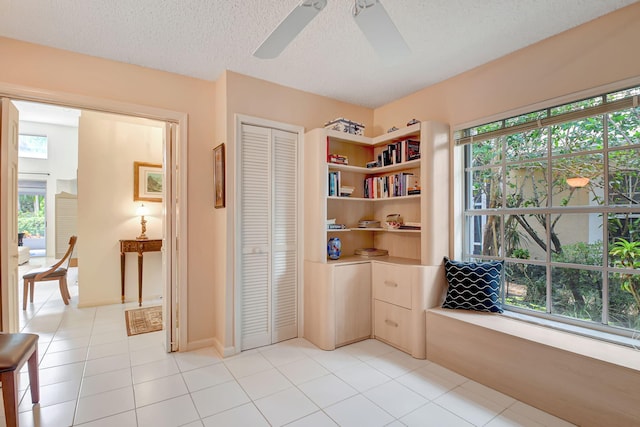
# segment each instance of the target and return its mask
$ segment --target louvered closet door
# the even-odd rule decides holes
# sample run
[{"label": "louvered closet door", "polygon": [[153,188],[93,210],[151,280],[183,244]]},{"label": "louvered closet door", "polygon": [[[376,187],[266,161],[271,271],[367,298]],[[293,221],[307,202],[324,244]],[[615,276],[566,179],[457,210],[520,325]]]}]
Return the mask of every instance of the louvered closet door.
[{"label": "louvered closet door", "polygon": [[241,346],[243,350],[269,344],[271,343],[270,282],[270,266],[269,262],[270,240],[270,207],[271,197],[269,171],[270,167],[270,129],[243,125],[242,130],[240,153],[241,157],[240,210],[240,229],[242,256],[240,263],[241,311],[241,329],[242,339]]},{"label": "louvered closet door", "polygon": [[248,125],[242,125],[240,153],[240,234],[241,258],[239,262],[239,275],[241,294],[241,349],[244,350],[291,338],[297,335],[297,156],[297,134]]},{"label": "louvered closet door", "polygon": [[273,130],[273,181],[273,254],[272,263],[273,279],[272,294],[273,316],[273,334],[272,341],[276,342],[297,337],[297,279],[298,275],[297,240],[297,135],[289,132]]}]

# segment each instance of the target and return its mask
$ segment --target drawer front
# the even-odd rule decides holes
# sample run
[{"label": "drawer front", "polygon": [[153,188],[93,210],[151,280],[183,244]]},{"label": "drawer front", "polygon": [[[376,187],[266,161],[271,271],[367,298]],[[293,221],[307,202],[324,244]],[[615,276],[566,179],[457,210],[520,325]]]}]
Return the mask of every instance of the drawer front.
[{"label": "drawer front", "polygon": [[374,298],[378,300],[387,302],[407,308],[412,308],[412,285],[411,274],[414,270],[406,266],[398,266],[385,264],[373,263],[372,272]]},{"label": "drawer front", "polygon": [[374,335],[378,338],[409,352],[411,351],[411,310],[376,300],[374,302]]}]

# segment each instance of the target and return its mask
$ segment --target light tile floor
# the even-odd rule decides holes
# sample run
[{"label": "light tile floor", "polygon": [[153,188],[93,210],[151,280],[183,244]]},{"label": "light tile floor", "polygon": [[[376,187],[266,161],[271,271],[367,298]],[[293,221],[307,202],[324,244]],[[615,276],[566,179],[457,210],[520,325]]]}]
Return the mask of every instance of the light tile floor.
[{"label": "light tile floor", "polygon": [[72,304],[63,306],[55,283],[37,285],[35,302],[21,316],[22,330],[39,334],[41,394],[41,403],[31,405],[26,368],[20,376],[21,399],[20,408],[20,426],[115,426],[119,427],[142,426],[345,426],[570,426],[570,424],[428,361],[415,359],[376,340],[367,340],[329,352],[320,350],[304,339],[295,339],[253,350],[222,360],[211,347],[189,352],[168,354],[164,351],[163,332],[127,337],[123,311],[136,305],[117,305],[77,309],[77,285],[71,285]]}]

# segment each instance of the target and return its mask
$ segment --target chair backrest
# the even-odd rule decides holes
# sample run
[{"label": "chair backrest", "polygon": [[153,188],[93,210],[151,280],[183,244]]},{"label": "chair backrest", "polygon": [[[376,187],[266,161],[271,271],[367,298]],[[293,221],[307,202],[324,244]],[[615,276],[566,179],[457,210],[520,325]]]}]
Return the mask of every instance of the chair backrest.
[{"label": "chair backrest", "polygon": [[62,259],[60,259],[57,263],[50,267],[47,271],[37,274],[34,279],[35,281],[39,281],[46,277],[50,274],[58,269],[63,263],[67,263],[65,268],[68,270],[71,258],[75,245],[77,241],[77,236],[71,236],[69,242],[69,246],[67,250]]}]

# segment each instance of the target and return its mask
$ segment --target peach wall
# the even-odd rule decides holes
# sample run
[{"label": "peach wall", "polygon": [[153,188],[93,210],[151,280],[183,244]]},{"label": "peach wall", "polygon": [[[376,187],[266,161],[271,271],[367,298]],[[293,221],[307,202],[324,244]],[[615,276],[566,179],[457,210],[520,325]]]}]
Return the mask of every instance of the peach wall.
[{"label": "peach wall", "polygon": [[212,221],[213,213],[211,190],[211,151],[215,139],[213,126],[215,89],[214,83],[60,50],[0,37],[0,57],[3,65],[0,69],[0,83],[53,93],[77,95],[188,113],[188,156],[184,165],[188,170],[188,204],[187,208],[189,244],[187,265],[188,275],[188,301],[183,302],[182,309],[187,311],[188,320],[187,343],[211,340],[214,334],[213,309],[213,271],[211,267],[213,250],[215,243]]},{"label": "peach wall", "polygon": [[376,109],[374,113],[374,121],[377,134],[394,125],[400,127],[410,118],[443,121],[453,126],[477,120],[507,111],[640,75],[640,57],[637,53],[640,36],[640,2],[632,5],[508,55]]}]

